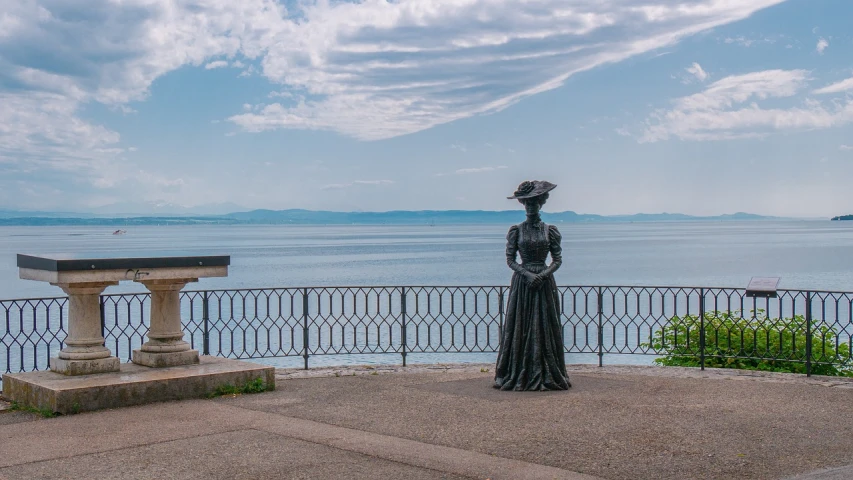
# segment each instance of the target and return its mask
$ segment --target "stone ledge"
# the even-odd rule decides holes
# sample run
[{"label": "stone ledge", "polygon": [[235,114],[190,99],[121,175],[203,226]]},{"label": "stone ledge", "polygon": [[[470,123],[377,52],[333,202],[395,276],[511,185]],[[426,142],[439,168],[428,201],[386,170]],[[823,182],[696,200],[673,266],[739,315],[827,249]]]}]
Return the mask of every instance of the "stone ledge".
[{"label": "stone ledge", "polygon": [[247,362],[201,355],[199,364],[155,369],[130,363],[122,363],[118,372],[69,377],[55,372],[45,371],[2,375],[3,394],[6,399],[21,404],[64,414],[175,400],[206,397],[225,386],[242,386],[260,377],[270,391],[275,388],[274,367],[255,364]]}]

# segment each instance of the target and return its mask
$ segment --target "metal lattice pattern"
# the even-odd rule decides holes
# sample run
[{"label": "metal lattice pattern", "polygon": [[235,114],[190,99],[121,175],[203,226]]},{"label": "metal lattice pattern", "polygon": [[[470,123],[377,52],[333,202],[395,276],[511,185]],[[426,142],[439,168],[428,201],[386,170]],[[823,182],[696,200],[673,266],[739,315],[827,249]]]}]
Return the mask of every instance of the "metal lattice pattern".
[{"label": "metal lattice pattern", "polygon": [[67,334],[66,325],[67,298],[52,298],[30,299],[0,301],[0,312],[3,316],[0,322],[0,372],[14,372],[44,370],[48,368],[48,359],[58,353],[64,346],[63,342]]},{"label": "metal lattice pattern", "polygon": [[[401,354],[404,365],[408,353],[485,353],[498,351],[508,288],[501,286],[418,286],[414,287],[326,287],[191,291],[180,294],[185,340],[204,354],[243,359],[282,357],[303,357],[306,368],[312,355]],[[853,292],[779,291],[777,298],[751,298],[741,289],[686,287],[594,286],[566,286],[558,288],[566,353],[596,353],[601,363],[605,354],[661,355],[667,352],[697,358],[702,365],[711,358],[754,358],[801,362],[809,373],[813,365],[847,362],[853,357]],[[62,347],[66,335],[67,301],[65,297],[0,301],[0,372],[43,370]],[[150,304],[149,294],[113,294],[101,296],[101,316],[105,345],[123,361],[129,361],[133,351],[145,341]]]}]

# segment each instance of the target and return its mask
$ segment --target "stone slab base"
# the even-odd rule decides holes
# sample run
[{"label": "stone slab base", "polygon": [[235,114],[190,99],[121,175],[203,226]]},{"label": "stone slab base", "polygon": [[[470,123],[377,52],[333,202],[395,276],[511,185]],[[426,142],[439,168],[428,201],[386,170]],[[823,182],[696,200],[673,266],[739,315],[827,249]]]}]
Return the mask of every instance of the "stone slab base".
[{"label": "stone slab base", "polygon": [[73,376],[80,375],[86,375],[99,373],[116,372],[120,371],[120,360],[116,357],[112,356],[110,357],[92,360],[69,360],[56,357],[51,357],[49,361],[50,370],[60,374]]},{"label": "stone slab base", "polygon": [[151,368],[128,363],[121,364],[119,372],[77,376],[68,376],[49,371],[7,374],[2,375],[3,395],[6,399],[23,405],[65,414],[109,408],[116,408],[165,401],[205,397],[226,386],[242,386],[261,378],[268,391],[275,389],[275,367],[210,356],[201,356],[199,364],[164,368]]},{"label": "stone slab base", "polygon": [[189,350],[178,352],[169,352],[165,353],[153,352],[148,352],[140,350],[133,350],[132,355],[132,362],[139,365],[155,368],[160,368],[177,366],[199,364],[199,354],[197,350]]}]

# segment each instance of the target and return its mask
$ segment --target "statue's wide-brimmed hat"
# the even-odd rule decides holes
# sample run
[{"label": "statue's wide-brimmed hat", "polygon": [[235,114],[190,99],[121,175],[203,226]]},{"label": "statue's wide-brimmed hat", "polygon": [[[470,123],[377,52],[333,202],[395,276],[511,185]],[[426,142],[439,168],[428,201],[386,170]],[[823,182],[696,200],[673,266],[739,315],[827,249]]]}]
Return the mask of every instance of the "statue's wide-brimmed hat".
[{"label": "statue's wide-brimmed hat", "polygon": [[541,181],[536,180],[532,181],[525,181],[520,184],[512,196],[506,198],[509,199],[524,199],[536,197],[541,195],[547,193],[557,187],[557,185],[546,181]]}]

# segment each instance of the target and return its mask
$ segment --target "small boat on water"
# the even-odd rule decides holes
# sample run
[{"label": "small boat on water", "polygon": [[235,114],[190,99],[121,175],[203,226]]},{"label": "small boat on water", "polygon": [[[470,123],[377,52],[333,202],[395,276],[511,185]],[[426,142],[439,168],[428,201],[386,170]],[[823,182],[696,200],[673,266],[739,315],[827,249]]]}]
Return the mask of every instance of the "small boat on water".
[{"label": "small boat on water", "polygon": [[113,232],[113,235],[122,235],[126,233],[126,230],[117,230]]}]

